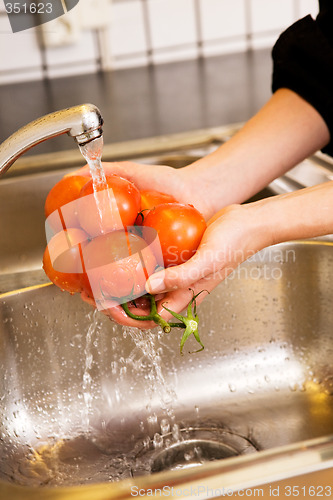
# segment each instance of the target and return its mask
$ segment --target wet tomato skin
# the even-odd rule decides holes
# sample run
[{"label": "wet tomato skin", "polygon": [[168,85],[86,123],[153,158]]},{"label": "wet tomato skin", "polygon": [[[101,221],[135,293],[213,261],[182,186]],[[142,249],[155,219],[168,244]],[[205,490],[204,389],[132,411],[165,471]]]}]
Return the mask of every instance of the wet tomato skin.
[{"label": "wet tomato skin", "polygon": [[[92,237],[107,233],[111,231],[123,229],[134,224],[135,220],[140,209],[141,202],[140,193],[136,186],[128,180],[113,174],[105,175],[109,194],[105,195],[105,185],[97,186],[95,194],[92,180],[85,184],[81,190],[78,202],[78,216],[81,227]],[[99,208],[96,202],[96,197],[100,200],[99,204],[102,211],[102,222]],[[111,203],[111,209],[109,208]]]},{"label": "wet tomato skin", "polygon": [[153,252],[145,240],[136,234],[129,233],[125,231],[115,231],[107,234],[95,237],[83,250],[84,261],[88,279],[84,284],[84,290],[90,297],[94,297],[96,301],[106,299],[113,299],[121,303],[122,298],[129,300],[144,293],[146,281],[150,275],[154,272],[156,265],[156,260]]},{"label": "wet tomato skin", "polygon": [[[80,227],[74,203],[71,207],[68,204],[79,197],[82,187],[89,181],[90,177],[86,175],[69,175],[64,177],[52,187],[47,196],[44,209],[46,219],[55,211],[61,209],[67,205],[66,215],[65,220],[65,226],[69,228],[76,227]],[[59,229],[64,229],[64,223]]]},{"label": "wet tomato skin", "polygon": [[141,210],[150,210],[161,204],[177,202],[177,201],[172,195],[161,192],[154,190],[140,190],[141,200]]},{"label": "wet tomato skin", "polygon": [[177,202],[177,200],[171,195],[161,192],[154,190],[140,190],[141,200],[141,211],[138,215],[135,222],[136,225],[142,225],[145,218],[148,215],[149,211],[155,208],[159,205],[164,203],[168,203]]},{"label": "wet tomato skin", "polygon": [[149,212],[145,218],[143,224],[144,227],[152,227],[157,231],[162,251],[165,267],[175,266],[183,263],[193,256],[199,245],[206,227],[206,223],[200,212],[190,205],[186,205],[178,203],[166,203],[158,206]]},{"label": "wet tomato skin", "polygon": [[84,267],[82,263],[82,250],[88,243],[88,235],[82,229],[74,228],[69,228],[56,233],[52,238],[46,247],[43,258],[43,269],[50,280],[61,289],[74,294],[83,290]]}]

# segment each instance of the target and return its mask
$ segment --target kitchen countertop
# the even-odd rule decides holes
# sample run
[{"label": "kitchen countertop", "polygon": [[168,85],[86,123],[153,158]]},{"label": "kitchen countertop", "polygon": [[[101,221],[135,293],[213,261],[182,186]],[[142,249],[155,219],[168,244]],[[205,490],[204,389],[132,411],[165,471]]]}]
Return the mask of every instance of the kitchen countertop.
[{"label": "kitchen countertop", "polygon": [[[104,73],[6,85],[0,86],[0,143],[20,127],[40,116],[59,109],[87,102],[91,102],[99,107],[104,119],[104,142],[109,143],[165,135],[246,121],[266,102],[272,92],[270,83],[272,67],[270,49],[247,52],[153,66],[127,69]],[[68,150],[75,146],[66,138],[60,137],[46,142],[32,149],[32,154]]]}]

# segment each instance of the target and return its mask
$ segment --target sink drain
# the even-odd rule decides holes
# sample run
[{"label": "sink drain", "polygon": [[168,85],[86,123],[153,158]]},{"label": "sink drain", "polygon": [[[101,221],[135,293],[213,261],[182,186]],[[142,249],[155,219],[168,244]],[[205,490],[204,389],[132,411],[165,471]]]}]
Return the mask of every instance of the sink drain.
[{"label": "sink drain", "polygon": [[169,470],[173,470],[197,467],[208,461],[223,459],[238,455],[238,451],[225,444],[212,441],[195,439],[196,440],[190,440],[172,445],[168,448],[160,452],[154,459],[151,465],[151,473]]},{"label": "sink drain", "polygon": [[134,476],[142,474],[144,469],[146,473],[152,473],[173,470],[192,468],[200,466],[207,462],[219,460],[246,454],[254,453],[259,450],[250,439],[228,430],[217,428],[196,428],[179,429],[176,440],[171,432],[160,436],[160,440],[150,440],[143,448],[137,456],[137,466],[133,473]]}]

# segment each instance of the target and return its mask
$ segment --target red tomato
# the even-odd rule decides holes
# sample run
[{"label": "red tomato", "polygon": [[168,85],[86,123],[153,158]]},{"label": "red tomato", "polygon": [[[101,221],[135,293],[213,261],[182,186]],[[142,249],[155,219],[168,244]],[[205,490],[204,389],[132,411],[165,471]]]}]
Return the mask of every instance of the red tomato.
[{"label": "red tomato", "polygon": [[192,205],[185,205],[178,203],[166,203],[158,206],[149,212],[143,223],[143,226],[154,228],[157,232],[161,246],[165,268],[183,263],[193,256],[200,242],[206,227],[206,223],[202,215]]},{"label": "red tomato", "polygon": [[80,227],[77,214],[75,203],[68,205],[79,197],[81,189],[88,181],[90,177],[83,175],[73,175],[69,176],[66,176],[60,180],[57,184],[55,184],[48,194],[45,204],[45,217],[47,218],[56,210],[61,209],[61,215],[54,217],[51,223],[52,228],[56,231],[67,228]]},{"label": "red tomato", "polygon": [[82,264],[82,250],[88,243],[88,236],[83,230],[76,228],[69,228],[69,229],[61,231],[54,235],[48,244],[44,253],[43,260],[43,267],[45,272],[51,281],[60,288],[72,293],[81,292],[83,288],[82,283],[84,268]]},{"label": "red tomato", "polygon": [[141,210],[146,210],[146,209],[150,210],[161,204],[166,203],[172,203],[178,201],[171,195],[157,191],[153,190],[140,190],[141,200]]},{"label": "red tomato", "polygon": [[93,183],[92,179],[86,184],[82,188],[78,202],[78,216],[81,226],[89,235],[94,236],[104,234],[110,231],[122,229],[125,227],[133,225],[137,215],[140,210],[140,191],[129,181],[114,174],[106,176],[108,190],[103,186],[98,187],[97,191],[94,195]]},{"label": "red tomato", "polygon": [[88,295],[94,297],[96,303],[101,302],[105,299],[112,299],[121,304],[122,298],[126,298],[126,301],[130,300],[145,293],[145,283],[149,276],[154,272],[156,265],[156,259],[151,249],[147,244],[140,236],[124,231],[116,231],[96,237],[83,249],[85,267],[89,281],[85,283],[85,290]]},{"label": "red tomato", "polygon": [[149,211],[159,205],[164,203],[168,203],[177,202],[177,200],[171,195],[157,191],[153,190],[140,190],[141,200],[141,211],[138,215],[135,222],[136,225],[142,225],[144,218],[148,215]]}]

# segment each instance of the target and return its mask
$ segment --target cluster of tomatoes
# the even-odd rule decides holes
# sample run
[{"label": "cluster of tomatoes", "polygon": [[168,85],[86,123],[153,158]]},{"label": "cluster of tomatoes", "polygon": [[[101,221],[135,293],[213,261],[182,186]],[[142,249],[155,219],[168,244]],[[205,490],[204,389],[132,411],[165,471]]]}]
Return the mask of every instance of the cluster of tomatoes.
[{"label": "cluster of tomatoes", "polygon": [[181,264],[190,258],[196,250],[206,228],[206,224],[201,214],[192,206],[179,203],[172,196],[155,191],[140,191],[132,182],[113,174],[106,174],[106,184],[95,185],[89,173],[64,176],[49,192],[45,205],[45,210],[50,236],[43,258],[43,267],[50,280],[61,289],[71,293],[84,292],[97,302],[107,299],[122,303],[144,294],[146,280],[157,268]]}]

